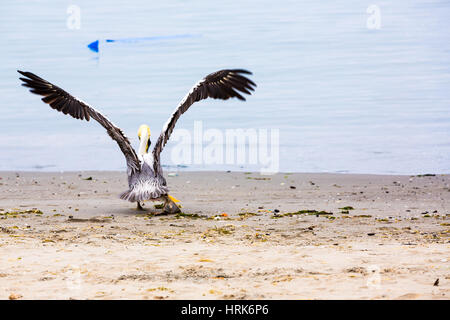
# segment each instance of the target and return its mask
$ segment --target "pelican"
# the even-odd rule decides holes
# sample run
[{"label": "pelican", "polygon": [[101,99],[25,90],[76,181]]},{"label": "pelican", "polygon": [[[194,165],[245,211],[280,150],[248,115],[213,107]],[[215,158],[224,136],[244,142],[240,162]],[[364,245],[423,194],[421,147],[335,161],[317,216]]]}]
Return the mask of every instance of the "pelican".
[{"label": "pelican", "polygon": [[195,102],[209,98],[226,100],[235,97],[241,100],[245,101],[243,94],[251,94],[256,84],[245,76],[253,73],[243,69],[224,69],[210,74],[195,84],[178,105],[173,113],[165,124],[156,142],[152,152],[148,152],[151,143],[150,136],[151,132],[149,126],[145,124],[141,125],[138,130],[139,146],[137,153],[132,147],[129,140],[124,134],[121,129],[116,126],[102,114],[84,101],[73,96],[59,87],[30,72],[18,71],[23,76],[19,79],[23,81],[22,86],[28,87],[32,93],[43,96],[42,101],[54,109],[77,119],[88,121],[92,118],[105,128],[110,137],[116,142],[124,155],[126,160],[129,189],[121,194],[119,198],[133,202],[137,202],[137,208],[143,210],[141,203],[148,200],[164,202],[163,213],[177,213],[180,209],[176,204],[177,200],[169,195],[169,191],[160,162],[160,154],[169,139],[177,121]]}]

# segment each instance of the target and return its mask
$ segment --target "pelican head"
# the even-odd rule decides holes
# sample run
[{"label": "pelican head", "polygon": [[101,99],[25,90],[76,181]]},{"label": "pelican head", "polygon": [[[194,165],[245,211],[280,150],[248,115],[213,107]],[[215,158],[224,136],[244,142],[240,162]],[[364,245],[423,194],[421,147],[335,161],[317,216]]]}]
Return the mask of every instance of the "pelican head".
[{"label": "pelican head", "polygon": [[150,137],[150,127],[144,124],[140,126],[138,130],[138,136],[140,141],[139,152],[140,155],[143,155],[147,153],[150,145],[151,144]]}]

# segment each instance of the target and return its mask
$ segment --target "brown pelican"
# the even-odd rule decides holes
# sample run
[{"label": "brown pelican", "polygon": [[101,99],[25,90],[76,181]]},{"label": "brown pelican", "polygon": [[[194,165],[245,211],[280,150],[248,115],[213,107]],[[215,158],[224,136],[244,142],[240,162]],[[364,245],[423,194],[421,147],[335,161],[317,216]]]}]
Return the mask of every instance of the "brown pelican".
[{"label": "brown pelican", "polygon": [[241,69],[225,69],[210,74],[195,84],[185,97],[181,101],[165,125],[154,146],[152,153],[147,153],[150,146],[150,128],[146,125],[140,125],[138,135],[140,142],[137,154],[121,129],[117,127],[98,111],[86,103],[60,88],[30,72],[17,71],[25,77],[20,77],[23,86],[30,88],[30,92],[43,96],[42,101],[49,104],[52,108],[78,119],[88,121],[93,118],[104,127],[111,138],[117,142],[126,159],[129,189],[121,194],[119,198],[133,202],[137,202],[138,209],[142,209],[141,202],[148,200],[160,200],[164,201],[163,211],[167,213],[174,213],[179,211],[179,207],[175,204],[176,200],[168,194],[169,190],[160,163],[160,154],[169,139],[177,121],[182,114],[186,112],[191,105],[198,101],[209,98],[226,100],[234,97],[246,101],[242,94],[251,94],[256,84],[242,74],[252,75],[249,71]]}]

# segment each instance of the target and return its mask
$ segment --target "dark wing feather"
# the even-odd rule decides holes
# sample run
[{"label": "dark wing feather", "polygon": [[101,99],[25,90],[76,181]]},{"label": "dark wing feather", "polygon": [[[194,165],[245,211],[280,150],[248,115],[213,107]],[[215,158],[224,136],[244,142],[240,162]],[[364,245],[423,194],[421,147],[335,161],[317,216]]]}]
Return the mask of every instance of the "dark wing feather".
[{"label": "dark wing feather", "polygon": [[193,86],[189,93],[183,99],[165,125],[157,141],[153,150],[154,166],[155,173],[160,170],[160,154],[169,139],[177,121],[182,114],[186,112],[191,105],[198,101],[209,98],[226,100],[235,97],[241,100],[246,101],[242,94],[251,94],[256,84],[242,74],[252,75],[252,73],[243,69],[225,69],[210,74]]},{"label": "dark wing feather", "polygon": [[138,171],[140,167],[140,163],[138,158],[128,139],[124,134],[121,129],[112,124],[105,116],[86,103],[76,98],[60,88],[30,72],[17,71],[25,77],[19,77],[23,82],[22,86],[29,88],[32,93],[44,96],[41,100],[45,103],[50,105],[54,109],[69,115],[77,119],[89,121],[91,117],[101,124],[107,131],[110,137],[117,142],[126,159],[128,168],[134,171]]}]

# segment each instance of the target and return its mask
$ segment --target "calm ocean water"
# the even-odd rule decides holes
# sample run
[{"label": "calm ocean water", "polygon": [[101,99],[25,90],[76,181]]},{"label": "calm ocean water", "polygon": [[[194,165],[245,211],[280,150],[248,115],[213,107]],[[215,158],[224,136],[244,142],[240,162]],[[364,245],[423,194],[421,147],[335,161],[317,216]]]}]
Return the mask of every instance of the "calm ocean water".
[{"label": "calm ocean water", "polygon": [[[176,105],[195,82],[205,75],[220,68],[245,68],[254,72],[253,80],[259,85],[255,93],[245,104],[238,101],[203,101],[188,111],[177,124],[177,128],[192,130],[195,120],[202,120],[204,129],[257,128],[280,128],[280,170],[307,172],[397,173],[401,174],[450,173],[450,2],[406,0],[388,1],[207,1],[93,1],[33,1],[3,0],[0,5],[0,170],[118,170],[126,168],[122,153],[97,123],[78,121],[54,111],[19,85],[17,69],[31,71],[53,82],[99,109],[124,130],[137,147],[137,127],[142,123],[150,125],[154,139]],[[181,35],[190,37],[119,43],[100,43],[100,53],[91,52],[86,45],[95,40]],[[74,3],[81,9],[80,29],[69,29],[67,8]],[[381,29],[369,29],[367,8],[374,3],[380,9]],[[243,165],[196,165],[186,169],[215,170],[247,170],[253,168]],[[166,164],[171,165],[170,149],[176,144],[172,141],[162,156]]]}]

